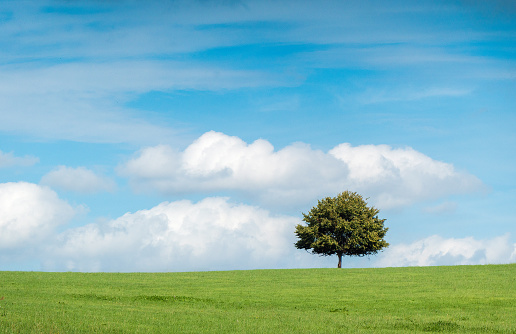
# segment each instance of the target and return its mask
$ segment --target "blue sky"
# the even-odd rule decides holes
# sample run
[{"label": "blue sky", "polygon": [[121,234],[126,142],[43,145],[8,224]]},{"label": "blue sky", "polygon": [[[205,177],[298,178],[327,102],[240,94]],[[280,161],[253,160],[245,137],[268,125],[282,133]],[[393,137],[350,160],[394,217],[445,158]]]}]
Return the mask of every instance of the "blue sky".
[{"label": "blue sky", "polygon": [[516,262],[516,102],[516,7],[512,1],[251,1],[1,1],[0,6],[0,270],[91,271],[170,271],[326,267],[336,267],[336,259],[315,256],[294,248],[294,227],[319,199],[348,189],[363,194],[387,221],[389,248],[375,257],[344,260],[344,267],[369,267],[501,263]]}]

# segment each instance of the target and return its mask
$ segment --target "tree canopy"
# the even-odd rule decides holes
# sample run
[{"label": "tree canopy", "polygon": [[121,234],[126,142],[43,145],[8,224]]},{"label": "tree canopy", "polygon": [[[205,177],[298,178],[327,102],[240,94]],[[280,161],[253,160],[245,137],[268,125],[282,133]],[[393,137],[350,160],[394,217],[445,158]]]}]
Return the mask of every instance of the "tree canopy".
[{"label": "tree canopy", "polygon": [[313,207],[308,214],[303,213],[305,225],[297,224],[295,233],[299,240],[295,244],[296,248],[308,250],[315,254],[319,254],[324,256],[337,255],[339,260],[337,268],[341,268],[342,256],[362,256],[375,254],[390,244],[383,239],[388,229],[384,227],[384,219],[378,218],[379,210],[373,207],[369,207],[361,195],[354,192],[346,191],[333,198],[329,197],[319,200],[317,206]]}]

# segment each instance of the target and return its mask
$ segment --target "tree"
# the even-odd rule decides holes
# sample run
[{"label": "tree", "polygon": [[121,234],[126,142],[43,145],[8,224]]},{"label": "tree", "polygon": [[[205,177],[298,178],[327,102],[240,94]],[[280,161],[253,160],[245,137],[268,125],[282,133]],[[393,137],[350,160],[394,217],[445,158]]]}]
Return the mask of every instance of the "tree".
[{"label": "tree", "polygon": [[383,248],[388,247],[388,243],[383,239],[388,229],[384,227],[384,219],[378,219],[379,210],[373,207],[368,207],[366,201],[358,193],[346,191],[333,198],[328,197],[318,201],[317,206],[313,207],[308,214],[303,214],[303,220],[307,225],[297,224],[295,234],[299,239],[295,244],[296,248],[310,250],[314,254],[319,254],[323,256],[330,256],[336,254],[338,258],[338,268],[341,268],[343,255],[352,256],[362,256],[376,254]]}]

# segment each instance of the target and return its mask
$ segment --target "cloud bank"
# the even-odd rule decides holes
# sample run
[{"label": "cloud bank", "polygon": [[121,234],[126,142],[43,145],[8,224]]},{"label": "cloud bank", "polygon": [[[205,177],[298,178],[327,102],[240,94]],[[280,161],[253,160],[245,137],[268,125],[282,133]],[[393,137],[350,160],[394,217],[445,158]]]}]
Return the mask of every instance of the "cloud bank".
[{"label": "cloud bank", "polygon": [[[231,203],[227,198],[212,197],[196,202],[186,201],[164,202],[150,209],[126,214],[114,220],[67,230],[58,237],[59,241],[48,251],[44,266],[45,270],[98,271],[189,271],[281,268],[334,267],[336,258],[325,259],[294,248],[294,226],[301,222],[299,217],[275,215],[266,210],[244,204]],[[372,258],[373,262],[369,264],[375,267],[491,264],[516,262],[516,244],[511,244],[508,234],[490,239],[480,240],[470,237],[461,239],[445,238],[437,235],[407,244],[393,245],[378,256]],[[346,263],[353,267],[354,260],[348,259]]]},{"label": "cloud bank", "polygon": [[[164,202],[150,209],[127,213],[116,219],[94,223],[79,227],[68,225],[78,210],[59,198],[56,193],[47,187],[24,182],[0,184],[0,257],[4,264],[25,260],[40,262],[42,270],[63,271],[182,271],[281,268],[332,267],[336,264],[333,258],[325,259],[294,248],[294,226],[302,221],[299,217],[274,214],[267,210],[246,204],[232,202],[225,197],[209,197],[197,202],[183,200],[172,202]],[[516,261],[516,245],[509,242],[511,237],[507,234],[490,239],[481,240],[470,237],[459,239],[446,239],[437,235],[407,244],[393,245],[377,257],[369,265],[380,267],[510,263]],[[350,260],[348,264],[353,266],[354,261]]]},{"label": "cloud bank", "polygon": [[210,193],[233,191],[243,194],[266,205],[296,205],[309,203],[320,197],[338,193],[347,189],[360,192],[371,198],[372,202],[381,208],[403,207],[418,201],[437,198],[453,194],[474,192],[482,188],[482,183],[475,176],[456,170],[453,165],[435,160],[411,148],[395,149],[386,145],[365,145],[353,147],[349,144],[341,144],[326,153],[302,143],[295,143],[276,152],[268,141],[260,139],[248,145],[242,139],[211,131],[201,136],[180,153],[165,145],[144,148],[135,157],[119,168],[121,174],[128,177],[136,190],[155,190],[165,194]]},{"label": "cloud bank", "polygon": [[294,225],[299,222],[297,218],[285,216],[274,216],[265,210],[246,205],[230,203],[227,198],[208,198],[196,203],[184,200],[175,202],[164,202],[153,208],[126,214],[119,218],[105,223],[93,224],[67,231],[60,236],[60,240],[50,258],[59,260],[45,262],[48,268],[62,270],[97,271],[176,271],[240,269],[279,267],[293,261],[292,252]]}]

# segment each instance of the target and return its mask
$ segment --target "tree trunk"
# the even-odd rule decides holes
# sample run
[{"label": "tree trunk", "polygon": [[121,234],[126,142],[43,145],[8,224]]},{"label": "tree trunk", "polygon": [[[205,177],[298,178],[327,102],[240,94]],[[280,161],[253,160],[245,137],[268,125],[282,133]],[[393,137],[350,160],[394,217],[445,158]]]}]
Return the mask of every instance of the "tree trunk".
[{"label": "tree trunk", "polygon": [[342,262],[342,253],[337,254],[338,256],[338,261],[339,259],[338,264],[338,268],[341,268]]}]

